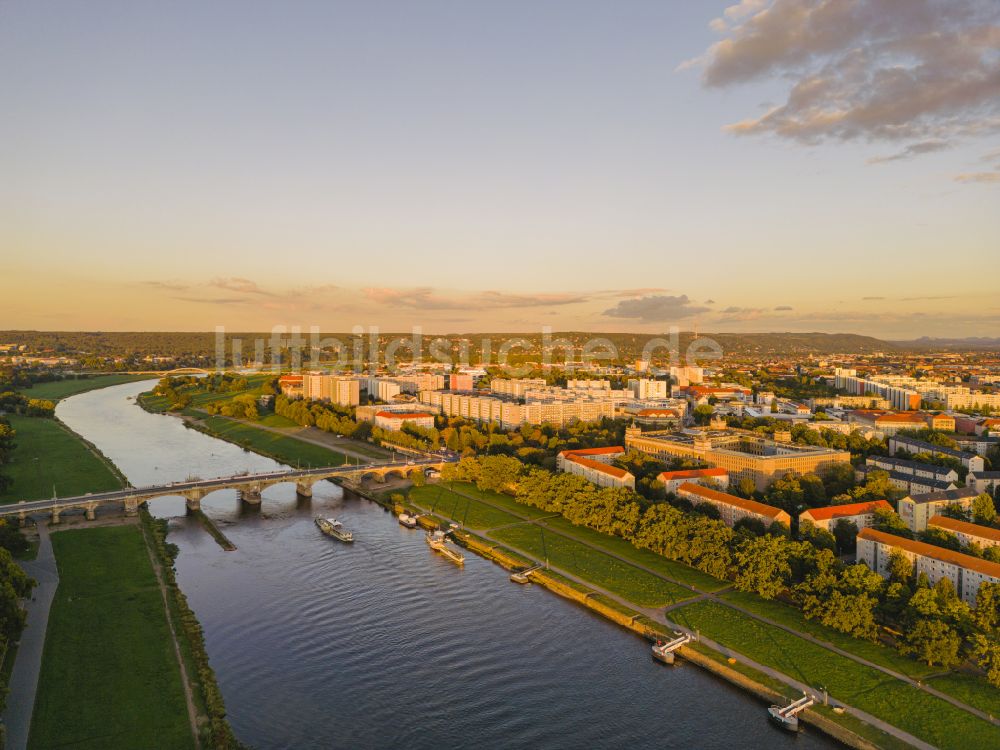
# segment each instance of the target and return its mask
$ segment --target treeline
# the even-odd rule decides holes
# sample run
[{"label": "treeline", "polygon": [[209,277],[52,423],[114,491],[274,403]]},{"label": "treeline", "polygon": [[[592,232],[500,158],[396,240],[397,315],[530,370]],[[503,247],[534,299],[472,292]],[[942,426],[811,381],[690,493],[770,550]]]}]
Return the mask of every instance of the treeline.
[{"label": "treeline", "polygon": [[12,391],[0,392],[0,412],[15,413],[33,417],[53,417],[55,409],[55,403],[49,400],[29,398],[19,393]]},{"label": "treeline", "polygon": [[[30,596],[31,591],[35,584],[14,561],[6,543],[0,547],[0,663],[10,645],[19,639],[26,622],[26,614],[20,605],[20,601]],[[23,542],[23,538],[16,530],[12,530],[6,525],[6,521],[0,521],[0,534],[6,542],[12,531]],[[0,690],[0,712],[4,709],[8,690],[4,686]]]},{"label": "treeline", "polygon": [[13,482],[10,476],[2,470],[11,462],[14,449],[16,432],[11,426],[8,420],[0,414],[0,492],[4,492],[9,489]]},{"label": "treeline", "polygon": [[891,574],[887,580],[862,564],[842,564],[831,551],[775,533],[759,536],[746,529],[731,529],[720,521],[664,503],[648,503],[629,489],[599,488],[577,476],[527,467],[512,457],[490,456],[465,459],[444,469],[443,480],[474,482],[480,489],[512,494],[517,502],[564,515],[570,522],[620,537],[639,547],[684,563],[716,577],[732,581],[737,590],[753,592],[765,599],[783,598],[799,607],[805,616],[837,630],[865,640],[877,641],[881,625],[906,634],[893,641],[896,648],[927,663],[953,667],[972,657],[994,685],[1000,685],[1000,585],[983,584],[974,609],[963,603],[947,578],[931,588],[925,575],[916,576],[914,565],[900,553],[893,553],[890,563]]}]

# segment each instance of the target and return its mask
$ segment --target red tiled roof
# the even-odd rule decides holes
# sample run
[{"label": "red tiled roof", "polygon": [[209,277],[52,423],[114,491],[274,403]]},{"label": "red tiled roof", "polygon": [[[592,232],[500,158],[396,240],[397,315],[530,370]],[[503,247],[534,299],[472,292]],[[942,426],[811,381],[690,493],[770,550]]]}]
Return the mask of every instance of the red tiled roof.
[{"label": "red tiled roof", "polygon": [[877,423],[889,422],[902,423],[922,424],[926,422],[926,417],[918,412],[903,412],[901,413],[893,413],[885,414],[876,418]]},{"label": "red tiled roof", "polygon": [[915,554],[953,564],[963,568],[973,570],[995,578],[1000,579],[1000,564],[991,562],[934,545],[889,534],[869,527],[860,531],[857,538],[884,544],[902,549]]},{"label": "red tiled roof", "polygon": [[660,409],[650,408],[648,409],[643,409],[637,412],[637,416],[664,416],[679,417],[678,411],[671,409]]},{"label": "red tiled roof", "polygon": [[432,414],[424,412],[395,412],[381,411],[376,413],[375,417],[379,417],[406,420],[414,419],[433,418]]},{"label": "red tiled roof", "polygon": [[691,483],[684,483],[679,487],[678,491],[698,496],[710,501],[732,505],[757,514],[775,519],[781,514],[788,515],[782,509],[755,501],[742,498],[699,485]]},{"label": "red tiled roof", "polygon": [[726,469],[715,467],[708,468],[663,472],[658,475],[658,479],[664,482],[673,481],[679,479],[684,479],[704,477],[729,476]]},{"label": "red tiled roof", "polygon": [[622,469],[576,455],[570,455],[565,458],[574,463],[605,473],[620,479],[624,478],[630,473]]},{"label": "red tiled roof", "polygon": [[623,446],[608,446],[586,449],[568,449],[562,451],[558,454],[564,457],[575,456],[600,455],[616,454],[626,452]]},{"label": "red tiled roof", "polygon": [[849,504],[828,506],[809,509],[800,514],[800,518],[807,515],[811,520],[826,520],[872,513],[880,507],[892,511],[892,506],[885,500],[878,500]]},{"label": "red tiled roof", "polygon": [[936,526],[957,533],[963,533],[971,536],[975,536],[1000,542],[1000,530],[997,529],[963,521],[940,515],[935,515],[928,522],[928,526]]},{"label": "red tiled roof", "polygon": [[301,384],[303,381],[303,375],[284,375],[279,377],[279,384],[294,384],[296,383]]}]

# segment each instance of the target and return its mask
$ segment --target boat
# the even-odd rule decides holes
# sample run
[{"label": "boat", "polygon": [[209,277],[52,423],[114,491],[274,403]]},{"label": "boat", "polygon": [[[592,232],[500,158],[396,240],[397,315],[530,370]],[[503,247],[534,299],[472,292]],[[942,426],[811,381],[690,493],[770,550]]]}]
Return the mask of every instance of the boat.
[{"label": "boat", "polygon": [[405,513],[400,513],[398,516],[399,523],[404,526],[412,529],[418,527],[418,515],[412,515]]},{"label": "boat", "polygon": [[426,534],[425,540],[432,550],[438,552],[451,561],[458,565],[464,565],[464,556],[449,546],[447,544],[447,533],[440,530],[436,530]]},{"label": "boat", "polygon": [[353,542],[354,540],[352,532],[346,530],[341,522],[333,518],[327,518],[317,517],[315,520],[317,527],[325,534],[341,541],[346,542]]}]

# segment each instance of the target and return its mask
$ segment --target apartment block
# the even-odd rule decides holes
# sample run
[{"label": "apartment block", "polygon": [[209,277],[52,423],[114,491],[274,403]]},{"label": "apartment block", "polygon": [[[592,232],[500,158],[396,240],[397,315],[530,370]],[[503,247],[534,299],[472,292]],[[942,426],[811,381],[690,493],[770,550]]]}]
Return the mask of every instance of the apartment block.
[{"label": "apartment block", "polygon": [[968,487],[957,489],[923,494],[909,495],[899,501],[899,515],[911,531],[917,532],[925,530],[930,518],[941,513],[944,509],[951,505],[956,505],[966,511],[970,510],[973,501],[979,494],[974,487]]},{"label": "apartment block", "polygon": [[974,543],[983,548],[1000,545],[1000,529],[980,525],[941,515],[935,515],[928,522],[928,528],[937,528],[955,535],[964,547]]},{"label": "apartment block", "polygon": [[323,401],[344,406],[357,406],[360,402],[360,382],[357,378],[340,376],[326,373],[308,372],[303,374],[302,389],[302,396],[307,399]]},{"label": "apartment block", "polygon": [[889,575],[888,567],[890,555],[895,551],[902,554],[913,563],[917,574],[924,573],[932,586],[945,577],[950,580],[961,599],[971,606],[975,605],[976,596],[982,583],[1000,583],[1000,564],[995,563],[933,545],[900,537],[867,527],[858,534],[857,541],[856,561],[865,563],[870,569],[885,577]]},{"label": "apartment block", "polygon": [[892,507],[885,499],[876,501],[837,505],[808,509],[799,514],[799,524],[810,522],[816,527],[832,532],[838,521],[843,520],[854,522],[859,530],[871,526],[874,521],[876,510],[881,509],[891,511]]},{"label": "apartment block", "polygon": [[732,528],[740,519],[749,518],[759,520],[768,528],[776,521],[790,526],[790,517],[788,513],[776,507],[732,495],[689,482],[681,485],[676,492],[677,496],[688,500],[693,504],[709,503],[718,508],[723,522]]},{"label": "apartment block", "polygon": [[679,488],[686,483],[698,484],[724,490],[729,489],[729,473],[724,469],[716,467],[708,468],[661,472],[656,479],[664,484],[665,492],[676,494]]}]

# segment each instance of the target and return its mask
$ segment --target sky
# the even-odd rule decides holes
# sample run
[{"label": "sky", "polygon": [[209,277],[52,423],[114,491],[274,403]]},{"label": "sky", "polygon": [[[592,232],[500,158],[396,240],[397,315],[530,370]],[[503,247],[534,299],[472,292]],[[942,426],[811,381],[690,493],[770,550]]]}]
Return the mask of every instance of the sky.
[{"label": "sky", "polygon": [[563,330],[661,332],[666,330],[855,332],[887,338],[1000,335],[1000,5],[993,0],[757,0],[729,1],[635,0],[280,2],[0,1],[0,329],[91,330],[268,330],[281,325],[343,332],[359,325],[430,333]]}]

